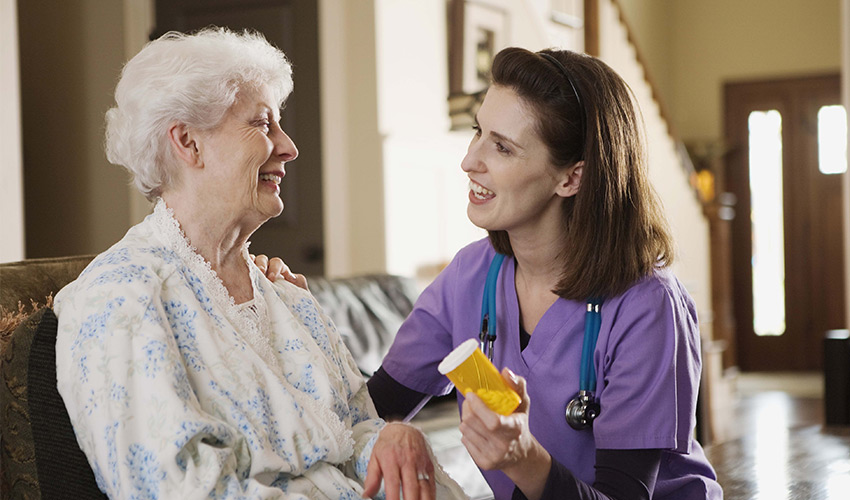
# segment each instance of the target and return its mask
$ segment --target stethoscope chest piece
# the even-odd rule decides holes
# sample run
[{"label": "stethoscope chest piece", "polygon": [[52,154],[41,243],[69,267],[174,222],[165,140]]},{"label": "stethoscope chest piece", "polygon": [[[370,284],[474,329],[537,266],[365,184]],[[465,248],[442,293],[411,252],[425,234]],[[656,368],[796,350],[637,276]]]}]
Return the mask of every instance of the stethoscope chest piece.
[{"label": "stethoscope chest piece", "polygon": [[580,391],[578,395],[567,404],[565,413],[568,424],[575,430],[582,430],[591,427],[594,419],[600,414],[601,408],[598,402],[596,402],[592,394],[585,391]]}]

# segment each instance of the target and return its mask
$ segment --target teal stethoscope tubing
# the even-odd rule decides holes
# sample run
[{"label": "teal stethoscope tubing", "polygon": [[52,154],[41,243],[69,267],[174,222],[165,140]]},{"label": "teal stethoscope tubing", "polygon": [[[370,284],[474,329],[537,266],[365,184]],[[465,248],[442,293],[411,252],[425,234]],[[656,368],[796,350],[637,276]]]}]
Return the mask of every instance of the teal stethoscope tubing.
[{"label": "teal stethoscope tubing", "polygon": [[[584,334],[580,367],[580,391],[592,393],[596,390],[596,372],[593,365],[593,355],[601,326],[601,300],[597,298],[587,299],[584,327]],[[481,325],[480,339],[482,350],[492,362],[496,334],[496,296],[498,275],[506,255],[496,253],[489,267],[486,279],[482,302]]]},{"label": "teal stethoscope tubing", "polygon": [[584,335],[580,371],[580,390],[586,392],[593,393],[596,389],[596,371],[593,365],[593,355],[601,326],[601,300],[594,298],[587,300],[587,309],[585,314]]},{"label": "teal stethoscope tubing", "polygon": [[494,344],[496,337],[496,292],[498,275],[505,255],[496,253],[490,265],[485,283],[485,287],[482,302],[481,325],[480,338],[482,351],[493,362],[493,356]]}]

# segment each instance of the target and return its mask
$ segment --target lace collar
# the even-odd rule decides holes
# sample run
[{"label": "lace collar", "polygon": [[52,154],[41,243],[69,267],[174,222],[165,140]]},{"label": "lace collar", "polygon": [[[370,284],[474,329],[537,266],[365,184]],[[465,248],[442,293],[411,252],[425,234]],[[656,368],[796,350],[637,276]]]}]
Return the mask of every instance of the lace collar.
[{"label": "lace collar", "polygon": [[217,309],[224,312],[227,319],[235,328],[241,337],[272,367],[280,368],[269,342],[269,337],[271,333],[266,303],[255,283],[255,268],[249,265],[248,243],[241,249],[251,283],[253,299],[243,304],[237,304],[226,288],[223,282],[211,266],[190,243],[174,214],[162,198],[158,198],[152,216],[152,221],[158,230],[158,235],[165,240],[166,244],[201,282]]}]

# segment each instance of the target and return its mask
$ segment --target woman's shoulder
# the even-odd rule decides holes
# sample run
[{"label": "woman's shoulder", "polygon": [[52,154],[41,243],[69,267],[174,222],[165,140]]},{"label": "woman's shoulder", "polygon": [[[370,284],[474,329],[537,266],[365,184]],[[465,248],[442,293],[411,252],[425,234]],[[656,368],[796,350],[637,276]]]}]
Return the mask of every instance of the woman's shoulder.
[{"label": "woman's shoulder", "polygon": [[690,329],[697,324],[698,318],[696,305],[689,293],[671,270],[665,268],[655,270],[634,284],[620,296],[614,298],[606,304],[609,311],[614,311],[617,318],[629,322],[638,318],[655,319],[666,323],[671,321],[679,326],[688,325]]},{"label": "woman's shoulder", "polygon": [[91,293],[99,293],[104,289],[124,286],[128,287],[142,285],[146,288],[156,287],[176,268],[177,256],[162,245],[158,243],[141,224],[130,229],[121,240],[105,251],[96,256],[74,281],[61,290],[57,295],[57,305],[72,295],[87,295]]},{"label": "woman's shoulder", "polygon": [[693,300],[687,290],[669,268],[661,268],[654,270],[646,276],[636,282],[620,296],[616,298],[620,302],[628,304],[633,307],[655,308],[665,302],[673,304],[692,304]]}]

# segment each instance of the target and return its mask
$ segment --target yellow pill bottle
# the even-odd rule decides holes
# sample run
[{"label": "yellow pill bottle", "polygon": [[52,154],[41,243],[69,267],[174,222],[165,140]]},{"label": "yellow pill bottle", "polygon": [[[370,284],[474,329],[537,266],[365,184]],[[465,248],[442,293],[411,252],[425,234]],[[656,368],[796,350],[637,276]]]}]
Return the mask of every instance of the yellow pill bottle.
[{"label": "yellow pill bottle", "polygon": [[521,401],[519,395],[507,386],[500,373],[479,348],[479,342],[475,339],[469,339],[458,346],[444,358],[438,367],[439,372],[449,378],[461,394],[466,395],[470,392],[476,393],[491,410],[502,415],[509,415],[517,408]]}]

